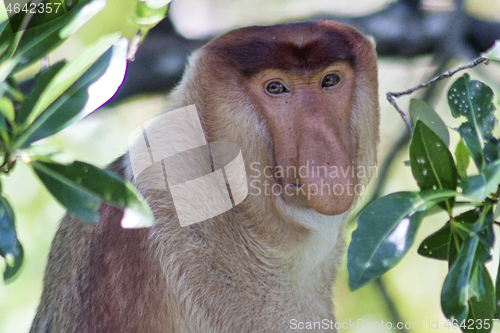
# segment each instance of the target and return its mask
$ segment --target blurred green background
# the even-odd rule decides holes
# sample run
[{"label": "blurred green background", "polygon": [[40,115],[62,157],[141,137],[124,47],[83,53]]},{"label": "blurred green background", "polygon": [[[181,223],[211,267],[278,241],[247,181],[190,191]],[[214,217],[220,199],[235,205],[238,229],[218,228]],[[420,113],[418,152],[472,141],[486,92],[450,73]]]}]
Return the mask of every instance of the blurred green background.
[{"label": "blurred green background", "polygon": [[[37,182],[28,169],[19,163],[13,175],[4,179],[4,192],[15,210],[19,238],[25,248],[25,263],[18,277],[6,285],[0,281],[0,333],[15,333],[28,331],[41,294],[43,273],[51,241],[64,212],[62,208]],[[318,0],[314,1],[292,0],[174,0],[170,14],[178,30],[187,37],[200,38],[218,34],[235,27],[253,24],[268,24],[310,16],[320,12],[327,12],[336,15],[358,15],[377,11],[391,2],[386,0]],[[104,107],[85,119],[44,142],[74,154],[76,158],[104,167],[127,150],[127,139],[132,130],[158,113],[168,105],[168,95],[133,98],[111,108]],[[444,326],[445,319],[440,308],[440,290],[447,272],[447,264],[419,256],[415,246],[401,263],[382,277],[405,322],[421,322],[424,327],[409,332],[450,332]],[[381,132],[380,157],[385,156],[391,144],[405,129],[403,121],[385,99],[386,91],[402,91],[426,80],[435,68],[430,55],[410,58],[380,58],[379,63],[381,114]],[[125,36],[132,37],[138,29],[127,19],[133,11],[132,0],[108,0],[106,8],[49,57],[52,63],[61,58],[73,58],[83,46],[110,32],[121,31]],[[390,321],[387,308],[381,296],[372,284],[353,293],[347,287],[346,263],[344,258],[341,272],[333,289],[337,322],[347,322],[360,319],[373,322]],[[390,178],[386,192],[417,189],[410,170],[402,163],[409,158],[406,152],[396,157],[396,166],[390,170]],[[500,21],[500,0],[469,0],[467,4],[467,11],[484,19]],[[496,101],[498,106],[500,91],[500,64],[492,64],[469,71],[472,78],[481,80],[490,85],[497,94]],[[437,215],[424,221],[415,244],[419,244],[428,235],[444,224],[443,216]],[[442,97],[435,108],[447,123],[456,124],[449,113],[446,101]],[[451,0],[426,0],[425,5],[435,10],[450,10]],[[487,267],[495,280],[499,248],[497,241],[492,261]],[[398,101],[403,110],[407,110],[410,98],[403,98]],[[340,332],[374,332],[362,328],[355,330],[341,328]],[[439,320],[439,330],[428,329],[429,323]],[[440,86],[442,96],[453,79]],[[356,225],[352,224],[345,233],[348,240]],[[452,133],[450,148],[454,149],[457,139]],[[30,71],[35,72],[39,69],[34,66]],[[500,332],[499,324],[493,332]],[[4,263],[0,262],[2,272]],[[387,332],[381,329],[376,332]]]}]

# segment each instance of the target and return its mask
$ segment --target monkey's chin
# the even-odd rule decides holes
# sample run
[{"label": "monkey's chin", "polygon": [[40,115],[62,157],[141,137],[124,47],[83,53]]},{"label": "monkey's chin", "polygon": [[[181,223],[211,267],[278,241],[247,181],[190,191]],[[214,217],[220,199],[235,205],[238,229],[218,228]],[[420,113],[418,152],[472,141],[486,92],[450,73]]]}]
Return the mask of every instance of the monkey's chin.
[{"label": "monkey's chin", "polygon": [[307,189],[307,185],[303,185],[294,183],[290,183],[285,181],[280,182],[284,184],[281,196],[284,202],[288,204],[303,207],[310,208],[324,215],[338,215],[347,211],[353,203],[354,197],[349,195],[338,196],[332,195],[315,195],[310,193]]}]

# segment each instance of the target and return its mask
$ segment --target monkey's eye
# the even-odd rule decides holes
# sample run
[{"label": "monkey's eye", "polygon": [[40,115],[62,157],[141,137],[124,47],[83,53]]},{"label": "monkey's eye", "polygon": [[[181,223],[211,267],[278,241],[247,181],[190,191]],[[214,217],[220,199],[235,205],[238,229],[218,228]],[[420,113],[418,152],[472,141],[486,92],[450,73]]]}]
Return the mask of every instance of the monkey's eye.
[{"label": "monkey's eye", "polygon": [[281,82],[277,81],[272,81],[274,82],[270,82],[266,87],[267,92],[268,92],[272,94],[279,94],[287,92],[289,92],[286,88]]},{"label": "monkey's eye", "polygon": [[339,75],[335,74],[329,74],[325,76],[322,81],[322,87],[328,87],[337,85],[340,81],[340,79]]}]

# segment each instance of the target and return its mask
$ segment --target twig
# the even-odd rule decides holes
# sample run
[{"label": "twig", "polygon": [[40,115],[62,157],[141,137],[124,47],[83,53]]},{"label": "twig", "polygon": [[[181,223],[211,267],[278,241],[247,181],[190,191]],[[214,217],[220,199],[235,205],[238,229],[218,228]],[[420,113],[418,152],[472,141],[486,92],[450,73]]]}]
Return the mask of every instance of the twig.
[{"label": "twig", "polygon": [[[394,322],[398,323],[400,322],[404,322],[398,311],[396,306],[392,298],[389,294],[382,277],[380,277],[374,281],[376,287],[380,293],[386,304],[389,312],[391,316],[391,320]],[[408,330],[403,327],[397,329],[401,333],[408,333]]]},{"label": "twig", "polygon": [[402,96],[411,94],[416,91],[420,89],[429,87],[432,84],[439,81],[450,77],[456,73],[465,69],[472,68],[488,60],[487,58],[483,57],[479,57],[470,63],[466,65],[457,68],[446,72],[427,81],[422,83],[415,87],[402,92],[388,92],[386,96],[389,102],[398,112],[407,126],[409,133],[412,133],[412,125],[406,114],[401,110],[394,99]]}]

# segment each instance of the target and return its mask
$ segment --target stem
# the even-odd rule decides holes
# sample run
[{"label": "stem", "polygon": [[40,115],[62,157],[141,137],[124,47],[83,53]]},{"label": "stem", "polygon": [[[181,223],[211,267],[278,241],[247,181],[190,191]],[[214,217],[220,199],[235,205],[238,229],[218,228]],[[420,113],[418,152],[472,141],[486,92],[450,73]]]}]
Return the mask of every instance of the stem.
[{"label": "stem", "polygon": [[[387,289],[381,277],[378,277],[374,282],[377,289],[382,295],[391,317],[391,321],[396,323],[403,322],[402,318],[400,316],[396,306],[393,301],[387,290]],[[404,333],[408,333],[408,332],[405,328],[401,328],[400,327],[399,332]]]},{"label": "stem", "polygon": [[400,109],[396,102],[395,98],[398,98],[402,96],[411,94],[418,90],[424,88],[428,88],[432,84],[439,81],[450,77],[460,71],[478,66],[480,64],[488,60],[488,59],[483,57],[479,57],[470,63],[446,72],[412,88],[401,92],[388,92],[386,95],[387,99],[392,106],[396,109],[402,118],[406,125],[409,133],[412,133],[413,128],[411,123],[409,119],[405,113]]}]

